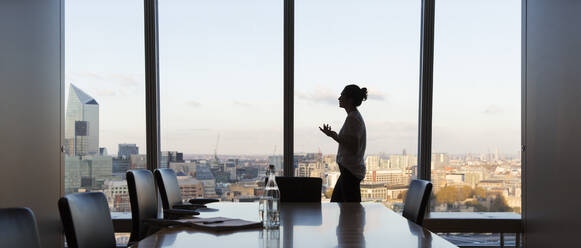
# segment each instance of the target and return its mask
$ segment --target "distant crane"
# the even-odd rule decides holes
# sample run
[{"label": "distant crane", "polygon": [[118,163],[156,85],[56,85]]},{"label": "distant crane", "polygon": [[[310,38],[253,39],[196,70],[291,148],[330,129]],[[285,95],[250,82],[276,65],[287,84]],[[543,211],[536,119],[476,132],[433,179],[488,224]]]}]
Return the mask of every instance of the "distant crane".
[{"label": "distant crane", "polygon": [[219,164],[219,159],[217,153],[220,137],[220,133],[218,133],[215,147],[214,152],[214,158],[216,162],[216,164]]}]

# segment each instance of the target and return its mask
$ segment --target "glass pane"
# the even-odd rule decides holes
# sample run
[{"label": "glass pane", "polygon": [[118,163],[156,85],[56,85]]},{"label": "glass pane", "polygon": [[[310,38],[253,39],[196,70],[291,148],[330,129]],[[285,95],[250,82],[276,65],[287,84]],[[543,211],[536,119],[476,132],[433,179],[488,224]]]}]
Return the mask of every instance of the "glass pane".
[{"label": "glass pane", "polygon": [[258,182],[262,180],[267,163],[282,158],[283,83],[282,78],[282,24],[282,1],[257,0],[249,1],[222,0],[216,1],[185,1],[160,1],[159,6],[161,142],[162,154],[162,167],[172,168],[178,173],[183,199],[203,197],[216,197],[226,200],[255,200],[258,195]]},{"label": "glass pane", "polygon": [[416,177],[419,80],[420,19],[421,15],[420,1],[324,0],[296,0],[295,87],[295,139],[294,143],[295,157],[295,176],[322,177],[324,184],[324,200],[329,201],[340,173],[336,161],[338,146],[336,142],[321,132],[318,127],[325,123],[330,124],[333,130],[339,132],[346,117],[346,110],[339,108],[338,98],[345,85],[355,84],[368,89],[369,98],[358,108],[365,122],[367,135],[365,163],[367,170],[361,185],[362,200],[382,202],[397,210],[401,209],[409,180]]},{"label": "glass pane", "polygon": [[101,1],[76,0],[65,2],[65,27],[66,31],[65,50],[65,132],[64,136],[65,146],[65,193],[100,191],[106,194],[111,211],[130,211],[125,172],[131,168],[145,168],[145,107],[143,27],[143,1],[133,0],[120,2],[107,0]]},{"label": "glass pane", "polygon": [[521,162],[520,158],[521,92],[521,1],[516,0],[470,1],[441,0],[436,3],[433,117],[432,180],[434,184],[434,195],[431,206],[431,211],[444,212],[521,212]]}]

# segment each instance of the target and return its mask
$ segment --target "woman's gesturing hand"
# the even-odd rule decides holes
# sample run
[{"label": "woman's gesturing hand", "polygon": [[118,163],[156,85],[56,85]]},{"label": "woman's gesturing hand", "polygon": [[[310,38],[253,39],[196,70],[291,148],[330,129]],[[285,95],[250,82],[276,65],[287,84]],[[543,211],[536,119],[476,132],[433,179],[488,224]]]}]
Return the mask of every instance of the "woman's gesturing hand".
[{"label": "woman's gesturing hand", "polygon": [[330,125],[327,124],[323,124],[323,128],[319,127],[320,130],[325,134],[330,137],[334,137],[338,134],[334,131],[332,131]]}]

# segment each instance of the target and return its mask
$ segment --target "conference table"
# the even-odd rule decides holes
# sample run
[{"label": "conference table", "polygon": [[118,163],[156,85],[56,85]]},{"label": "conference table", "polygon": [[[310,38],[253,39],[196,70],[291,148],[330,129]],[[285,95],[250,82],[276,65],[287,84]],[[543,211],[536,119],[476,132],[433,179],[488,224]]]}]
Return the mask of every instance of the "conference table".
[{"label": "conference table", "polygon": [[[406,219],[399,214],[379,203],[282,203],[280,216],[281,224],[279,228],[274,230],[260,229],[244,230],[222,233],[214,233],[183,227],[173,227],[165,228],[130,246],[135,248],[184,247],[281,247],[285,248],[298,247],[396,247],[400,248],[415,247],[427,248],[432,247],[458,247],[424,228]],[[199,217],[220,217],[235,218],[258,222],[258,203],[219,202],[209,204],[207,209],[201,210]]]}]

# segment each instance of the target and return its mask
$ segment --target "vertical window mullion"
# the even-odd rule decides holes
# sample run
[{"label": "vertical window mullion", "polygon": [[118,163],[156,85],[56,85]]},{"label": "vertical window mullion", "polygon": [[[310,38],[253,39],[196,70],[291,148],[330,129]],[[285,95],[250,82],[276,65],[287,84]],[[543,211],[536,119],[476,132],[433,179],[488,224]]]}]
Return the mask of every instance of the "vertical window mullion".
[{"label": "vertical window mullion", "polygon": [[283,48],[284,50],[283,64],[284,92],[284,113],[283,128],[284,135],[283,139],[284,153],[284,176],[294,176],[294,105],[294,0],[284,0],[284,42]]},{"label": "vertical window mullion", "polygon": [[434,57],[434,24],[435,0],[422,0],[421,40],[420,61],[420,100],[419,107],[418,160],[418,178],[425,180],[431,180],[431,158],[432,124],[433,69]]},{"label": "vertical window mullion", "polygon": [[145,65],[146,99],[146,124],[147,170],[153,170],[158,167],[159,163],[160,147],[159,107],[159,68],[158,25],[158,14],[157,10],[158,4],[158,0],[144,0],[144,23],[145,45]]}]

